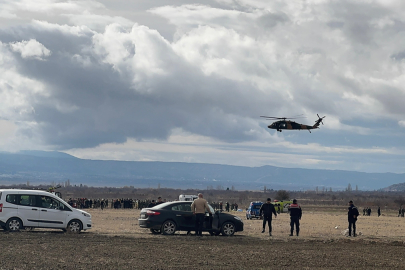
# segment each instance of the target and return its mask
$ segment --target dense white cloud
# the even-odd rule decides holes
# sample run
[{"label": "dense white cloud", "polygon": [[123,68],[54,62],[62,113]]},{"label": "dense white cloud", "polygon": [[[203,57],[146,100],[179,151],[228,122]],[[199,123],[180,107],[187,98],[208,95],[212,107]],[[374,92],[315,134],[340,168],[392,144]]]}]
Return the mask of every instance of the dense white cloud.
[{"label": "dense white cloud", "polygon": [[[403,129],[405,90],[405,39],[403,35],[405,4],[399,1],[292,1],[202,0],[195,4],[183,0],[169,6],[165,1],[140,1],[129,3],[121,0],[112,5],[108,1],[2,0],[0,15],[0,116],[9,123],[15,123],[12,135],[25,141],[24,147],[70,150],[82,157],[101,152],[100,157],[114,156],[118,159],[214,162],[239,165],[292,164],[305,167],[352,168],[374,171],[381,158],[403,160]],[[269,133],[266,127],[270,122],[260,119],[260,115],[287,117],[304,113],[309,118],[298,121],[307,124],[313,124],[317,113],[326,117],[321,129],[312,133],[298,132]],[[180,144],[172,140],[179,129],[182,133],[180,141],[193,137],[192,146],[182,145],[180,153],[175,150]],[[403,165],[384,165],[387,171],[405,172]],[[127,154],[132,145],[141,150]]]},{"label": "dense white cloud", "polygon": [[22,58],[34,58],[39,60],[43,60],[47,57],[51,55],[51,51],[49,50],[43,45],[34,39],[30,39],[32,40],[12,43],[11,42],[10,46],[13,51],[18,52],[20,53]]}]

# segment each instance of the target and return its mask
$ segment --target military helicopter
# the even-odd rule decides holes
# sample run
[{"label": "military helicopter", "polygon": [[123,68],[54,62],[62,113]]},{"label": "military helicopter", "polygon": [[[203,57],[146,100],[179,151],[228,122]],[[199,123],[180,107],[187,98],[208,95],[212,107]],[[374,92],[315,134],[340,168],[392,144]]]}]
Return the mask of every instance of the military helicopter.
[{"label": "military helicopter", "polygon": [[288,130],[307,130],[311,133],[310,129],[318,129],[321,122],[323,126],[323,122],[322,120],[327,116],[321,117],[317,114],[318,118],[313,126],[306,125],[297,123],[293,121],[287,120],[288,119],[292,119],[305,118],[300,115],[296,117],[289,118],[285,117],[277,117],[259,116],[265,118],[268,120],[280,120],[272,123],[272,124],[267,127],[271,129],[275,129],[281,133],[283,129]]}]

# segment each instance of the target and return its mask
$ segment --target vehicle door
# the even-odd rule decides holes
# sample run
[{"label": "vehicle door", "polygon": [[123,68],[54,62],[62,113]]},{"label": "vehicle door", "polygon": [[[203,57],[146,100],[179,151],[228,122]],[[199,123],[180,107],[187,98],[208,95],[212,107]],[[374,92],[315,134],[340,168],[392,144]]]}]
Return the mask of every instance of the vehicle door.
[{"label": "vehicle door", "polygon": [[20,194],[19,195],[9,194],[6,199],[12,199],[11,197],[9,198],[9,196],[18,196],[14,199],[17,199],[18,207],[18,215],[21,219],[23,223],[23,226],[30,227],[36,227],[38,226],[39,214],[39,208],[37,205],[36,199],[36,195]]},{"label": "vehicle door", "polygon": [[56,199],[52,197],[44,195],[38,195],[38,199],[40,204],[39,226],[46,228],[64,228],[67,226],[66,222],[69,212],[63,203]]},{"label": "vehicle door", "polygon": [[193,230],[195,227],[195,215],[192,213],[191,208],[191,202],[186,202],[188,203],[177,204],[172,206],[171,209],[173,212],[175,216],[175,220],[179,230]]},{"label": "vehicle door", "polygon": [[[219,211],[216,212],[211,205],[208,204],[209,208],[210,208],[210,212],[206,211],[206,213],[203,226],[205,230],[218,230],[219,222],[219,215],[216,214],[218,212],[219,214]],[[212,213],[213,213],[215,214],[211,214]]]}]

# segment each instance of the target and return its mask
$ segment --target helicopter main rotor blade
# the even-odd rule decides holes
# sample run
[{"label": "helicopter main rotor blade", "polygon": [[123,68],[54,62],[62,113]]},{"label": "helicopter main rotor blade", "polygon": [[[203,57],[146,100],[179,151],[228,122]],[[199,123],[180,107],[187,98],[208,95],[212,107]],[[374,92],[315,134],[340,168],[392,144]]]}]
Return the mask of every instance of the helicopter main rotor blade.
[{"label": "helicopter main rotor blade", "polygon": [[298,119],[307,118],[305,117],[273,117],[263,116],[259,116],[265,118],[267,119],[265,120],[279,120],[294,119]]},{"label": "helicopter main rotor blade", "polygon": [[271,119],[287,119],[283,117],[273,117],[263,116],[259,116],[261,117]]}]

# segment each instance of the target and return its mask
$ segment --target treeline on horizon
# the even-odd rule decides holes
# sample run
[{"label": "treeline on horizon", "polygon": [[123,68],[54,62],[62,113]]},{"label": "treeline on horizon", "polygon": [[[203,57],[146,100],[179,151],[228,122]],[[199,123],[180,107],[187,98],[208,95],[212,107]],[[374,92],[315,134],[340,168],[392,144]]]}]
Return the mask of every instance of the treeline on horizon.
[{"label": "treeline on horizon", "polygon": [[[55,190],[62,193],[63,199],[76,198],[103,199],[123,199],[127,198],[143,200],[156,199],[160,196],[169,201],[177,200],[181,194],[192,195],[203,193],[205,198],[210,202],[222,202],[237,203],[243,209],[248,206],[251,201],[264,201],[268,198],[280,200],[285,200],[298,199],[301,204],[313,205],[346,206],[348,201],[353,200],[358,207],[386,207],[392,209],[396,209],[405,205],[405,192],[398,192],[378,190],[379,191],[364,191],[356,190],[334,191],[325,189],[321,190],[293,191],[266,189],[258,191],[241,191],[229,189],[196,189],[152,188],[137,188],[133,186],[115,187],[93,187],[81,184],[77,185],[60,186]],[[0,185],[0,189],[8,189],[12,188],[17,189],[49,190],[52,187],[57,187],[57,185],[31,185],[27,184],[4,185]]]}]

